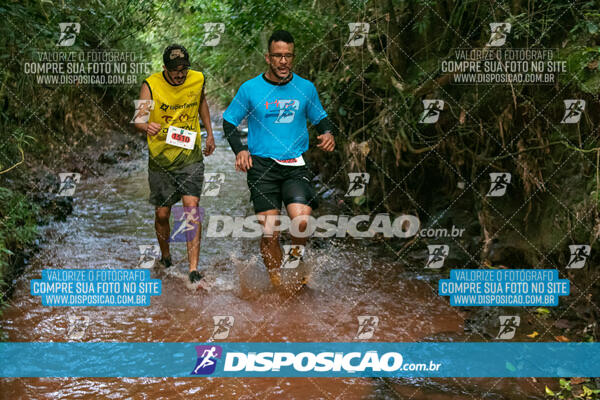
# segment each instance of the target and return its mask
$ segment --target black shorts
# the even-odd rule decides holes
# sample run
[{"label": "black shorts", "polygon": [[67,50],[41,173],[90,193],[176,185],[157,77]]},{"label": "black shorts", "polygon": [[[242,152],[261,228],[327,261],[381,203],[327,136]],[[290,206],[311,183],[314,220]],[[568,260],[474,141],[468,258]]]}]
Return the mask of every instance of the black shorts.
[{"label": "black shorts", "polygon": [[176,171],[157,170],[148,169],[148,178],[150,190],[149,202],[157,207],[171,206],[179,201],[183,195],[188,195],[198,197],[201,195],[204,177],[204,163],[202,161],[185,166]]},{"label": "black shorts", "polygon": [[259,213],[265,211],[275,209],[280,210],[282,202],[287,206],[292,203],[300,203],[310,206],[313,210],[319,207],[316,195],[311,183],[313,175],[308,166],[290,166],[280,165],[271,159],[252,155],[252,160],[253,166],[247,173],[247,180],[250,191],[255,213]]}]

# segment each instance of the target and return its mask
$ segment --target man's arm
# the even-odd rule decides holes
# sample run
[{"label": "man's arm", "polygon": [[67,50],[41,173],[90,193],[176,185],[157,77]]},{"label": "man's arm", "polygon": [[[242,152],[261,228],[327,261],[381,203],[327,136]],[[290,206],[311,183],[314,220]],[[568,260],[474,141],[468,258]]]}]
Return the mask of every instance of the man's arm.
[{"label": "man's arm", "polygon": [[203,153],[207,156],[213,153],[215,149],[215,143],[212,128],[209,108],[206,99],[204,90],[205,88],[205,83],[202,88],[201,99],[201,104],[199,110],[199,115],[206,129],[207,133],[205,148]]},{"label": "man's arm", "polygon": [[250,103],[245,91],[245,86],[243,84],[229,106],[223,115],[223,132],[236,156],[235,170],[245,172],[252,167],[252,159],[247,146],[242,143],[240,132],[237,130],[237,126],[243,119],[247,117],[250,111]]},{"label": "man's arm", "polygon": [[[157,134],[161,129],[161,124],[154,122],[148,123],[135,123],[136,130],[137,129],[144,132],[148,135],[153,136]],[[147,83],[143,81],[141,88],[139,98],[141,100],[152,100],[152,95],[149,87]]]},{"label": "man's arm", "polygon": [[247,145],[243,144],[241,134],[235,125],[231,123],[224,119],[223,122],[223,130],[225,138],[227,139],[232,149],[236,155],[240,152],[248,149]]},{"label": "man's arm", "polygon": [[335,140],[333,134],[333,125],[330,120],[328,116],[326,116],[315,126],[319,134],[317,138],[320,142],[317,147],[325,151],[330,152],[334,150],[335,146]]},{"label": "man's arm", "polygon": [[236,156],[235,169],[238,171],[247,172],[252,166],[252,159],[247,146],[242,143],[241,135],[236,126],[224,119],[223,122],[223,132]]},{"label": "man's arm", "polygon": [[335,140],[332,133],[334,127],[322,106],[315,86],[311,83],[311,93],[307,108],[307,116],[311,123],[314,124],[319,134],[317,137],[319,143],[317,147],[325,151],[330,152],[334,150],[335,146]]}]

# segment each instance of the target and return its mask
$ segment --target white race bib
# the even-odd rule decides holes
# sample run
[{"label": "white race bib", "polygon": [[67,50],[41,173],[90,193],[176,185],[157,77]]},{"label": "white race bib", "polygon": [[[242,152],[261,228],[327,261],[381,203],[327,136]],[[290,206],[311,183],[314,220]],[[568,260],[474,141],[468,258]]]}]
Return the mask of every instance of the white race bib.
[{"label": "white race bib", "polygon": [[169,126],[166,139],[166,143],[179,147],[191,150],[194,148],[197,132],[187,130],[173,126]]},{"label": "white race bib", "polygon": [[280,160],[272,158],[275,162],[281,165],[290,166],[304,166],[305,162],[302,156],[303,155],[300,156],[295,158],[284,160]]}]

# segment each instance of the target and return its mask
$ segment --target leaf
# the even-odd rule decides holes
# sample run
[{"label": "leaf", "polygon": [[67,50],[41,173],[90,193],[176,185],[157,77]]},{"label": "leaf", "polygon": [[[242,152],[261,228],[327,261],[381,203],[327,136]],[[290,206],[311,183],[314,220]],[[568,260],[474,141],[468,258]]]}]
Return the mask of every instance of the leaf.
[{"label": "leaf", "polygon": [[584,385],[582,387],[586,396],[591,396],[591,395],[600,393],[600,389],[595,389],[593,390],[589,388]]},{"label": "leaf", "polygon": [[561,335],[559,336],[555,336],[555,339],[560,342],[571,342],[569,341],[571,340],[566,337]]},{"label": "leaf", "polygon": [[365,203],[366,199],[366,196],[358,196],[354,198],[354,204],[360,206]]},{"label": "leaf", "polygon": [[555,396],[555,393],[546,386],[545,387],[545,393],[550,396]]},{"label": "leaf", "polygon": [[559,383],[561,387],[561,388],[565,389],[569,391],[571,391],[571,386],[569,382],[570,381],[565,380],[564,378],[560,378]]},{"label": "leaf", "polygon": [[8,249],[4,248],[0,248],[0,252],[1,251],[9,255],[14,255],[14,253]]},{"label": "leaf", "polygon": [[506,369],[507,369],[514,372],[515,370],[516,372],[516,367],[514,365],[507,361],[505,365]]},{"label": "leaf", "polygon": [[540,314],[550,314],[550,310],[546,309],[548,308],[538,307],[536,310],[537,313]]},{"label": "leaf", "polygon": [[525,336],[532,338],[534,338],[538,336],[540,334],[536,331],[535,331],[530,334]]}]

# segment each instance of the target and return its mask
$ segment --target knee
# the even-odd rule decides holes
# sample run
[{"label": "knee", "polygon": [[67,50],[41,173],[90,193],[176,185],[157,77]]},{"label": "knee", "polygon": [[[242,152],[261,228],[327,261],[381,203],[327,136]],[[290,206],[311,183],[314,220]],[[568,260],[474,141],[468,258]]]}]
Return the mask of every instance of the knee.
[{"label": "knee", "polygon": [[169,209],[157,209],[155,212],[155,222],[159,224],[167,224],[169,223],[170,211]]},{"label": "knee", "polygon": [[306,232],[308,225],[310,215],[298,215],[293,219],[290,227],[290,231],[292,235],[296,234],[300,234]]},{"label": "knee", "polygon": [[199,198],[194,196],[188,196],[186,195],[182,197],[182,203],[184,207],[198,207],[199,203]]},{"label": "knee", "polygon": [[308,226],[308,222],[306,218],[301,218],[296,222],[298,231],[301,232],[305,232]]}]

